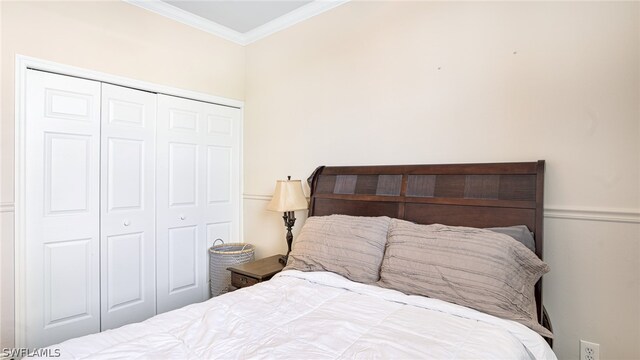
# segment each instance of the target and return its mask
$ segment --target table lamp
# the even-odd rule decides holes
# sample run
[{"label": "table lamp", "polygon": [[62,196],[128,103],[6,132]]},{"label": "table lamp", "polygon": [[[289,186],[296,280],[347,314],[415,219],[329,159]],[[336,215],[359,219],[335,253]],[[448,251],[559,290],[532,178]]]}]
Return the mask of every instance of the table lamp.
[{"label": "table lamp", "polygon": [[282,212],[284,213],[283,218],[286,229],[287,229],[286,240],[288,246],[288,250],[286,256],[282,256],[279,261],[283,264],[286,264],[289,253],[290,253],[293,239],[292,230],[296,220],[295,215],[295,210],[303,210],[309,208],[303,191],[301,181],[299,180],[291,180],[291,176],[288,176],[287,180],[279,180],[278,179],[273,197],[267,207],[268,210]]}]

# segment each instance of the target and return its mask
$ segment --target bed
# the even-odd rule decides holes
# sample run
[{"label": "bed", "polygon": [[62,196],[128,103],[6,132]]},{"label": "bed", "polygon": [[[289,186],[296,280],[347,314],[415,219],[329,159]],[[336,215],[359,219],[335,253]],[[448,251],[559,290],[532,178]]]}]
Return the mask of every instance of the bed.
[{"label": "bed", "polygon": [[[301,271],[294,266],[302,257],[303,245],[312,232],[308,231],[295,240],[289,266],[272,279],[210,300],[156,316],[146,321],[100,333],[70,340],[52,347],[58,349],[63,358],[173,358],[190,359],[213,358],[294,358],[299,359],[402,358],[465,359],[472,358],[555,359],[550,341],[521,323],[432,297],[414,295],[372,282],[353,281],[350,276],[330,271]],[[318,167],[309,179],[311,194],[308,224],[336,216],[342,219],[353,216],[363,219],[383,219],[389,223],[406,221],[408,227],[432,226],[450,233],[449,225],[482,228],[524,225],[534,233],[533,256],[542,259],[542,210],[544,175],[544,161],[521,163],[381,166]],[[535,313],[541,326],[551,331],[550,322],[542,303],[542,279],[535,284]],[[523,246],[514,245],[519,252]]]}]

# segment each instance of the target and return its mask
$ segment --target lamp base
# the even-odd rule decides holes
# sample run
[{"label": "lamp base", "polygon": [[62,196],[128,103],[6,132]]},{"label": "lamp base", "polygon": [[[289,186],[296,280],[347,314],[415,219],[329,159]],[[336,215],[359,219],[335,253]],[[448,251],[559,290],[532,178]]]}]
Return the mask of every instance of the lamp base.
[{"label": "lamp base", "polygon": [[280,263],[286,266],[288,258],[288,256],[291,251],[292,243],[293,239],[292,228],[294,225],[296,220],[294,211],[286,211],[283,215],[284,224],[287,230],[286,239],[288,249],[287,254],[280,257],[279,260]]}]

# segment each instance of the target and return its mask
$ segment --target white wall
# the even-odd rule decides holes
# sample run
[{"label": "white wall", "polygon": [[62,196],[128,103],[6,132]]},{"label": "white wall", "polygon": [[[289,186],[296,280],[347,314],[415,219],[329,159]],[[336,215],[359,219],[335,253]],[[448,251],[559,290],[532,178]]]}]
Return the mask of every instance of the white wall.
[{"label": "white wall", "polygon": [[19,54],[159,84],[235,99],[242,99],[244,95],[245,49],[238,45],[120,1],[43,2],[27,1],[16,2],[0,1],[0,38],[1,44],[0,117],[0,264],[2,268],[0,275],[0,348],[13,346],[13,279],[13,275],[14,129],[14,55]]},{"label": "white wall", "polygon": [[640,359],[640,84],[639,3],[529,2],[388,2],[351,2],[248,46],[245,103],[245,241],[257,244],[259,257],[286,251],[281,215],[264,210],[276,180],[289,175],[304,180],[317,165],[438,163],[547,160],[545,258],[552,270],[545,278],[545,304],[552,318],[557,339],[555,349],[561,359],[578,359],[578,339],[600,342],[602,359]]}]

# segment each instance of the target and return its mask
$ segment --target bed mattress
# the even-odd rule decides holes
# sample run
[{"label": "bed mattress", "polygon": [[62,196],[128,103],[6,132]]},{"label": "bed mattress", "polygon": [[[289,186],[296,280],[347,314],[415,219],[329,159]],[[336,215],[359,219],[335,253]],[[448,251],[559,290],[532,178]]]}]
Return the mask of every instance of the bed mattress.
[{"label": "bed mattress", "polygon": [[541,336],[521,324],[489,315],[464,307],[434,299],[417,296],[409,296],[396,291],[350,281],[336,274],[325,272],[302,272],[291,270],[276,275],[272,280],[226,294],[207,301],[162,314],[140,323],[131,324],[120,328],[67,341],[51,347],[60,350],[61,358],[90,359],[138,358],[213,359],[351,359],[355,358],[406,359],[556,359],[555,355]]}]

